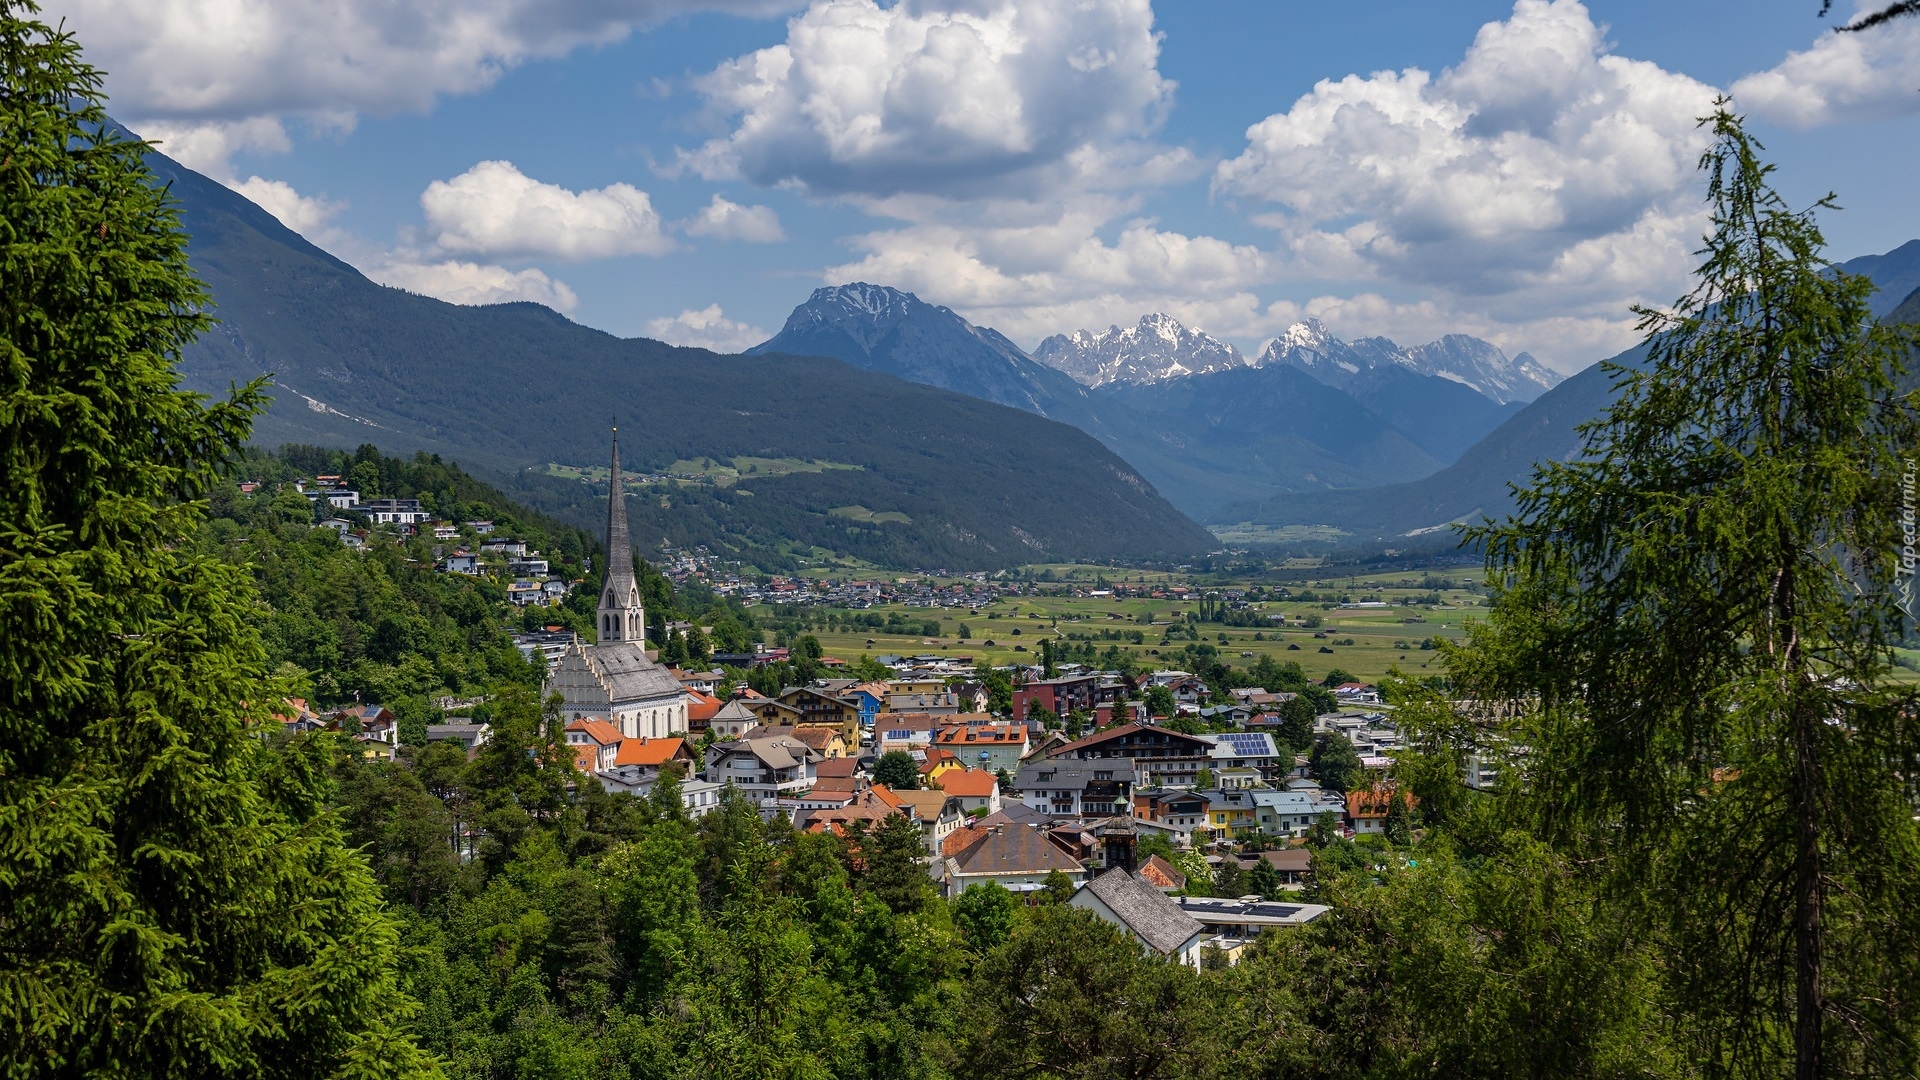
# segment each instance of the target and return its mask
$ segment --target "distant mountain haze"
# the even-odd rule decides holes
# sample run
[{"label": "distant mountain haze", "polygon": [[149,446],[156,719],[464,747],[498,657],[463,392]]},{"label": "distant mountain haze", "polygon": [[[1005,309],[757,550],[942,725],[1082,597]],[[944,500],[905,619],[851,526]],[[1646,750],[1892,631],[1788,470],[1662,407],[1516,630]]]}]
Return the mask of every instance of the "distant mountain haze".
[{"label": "distant mountain haze", "polygon": [[[255,422],[255,441],[379,446],[387,452],[439,454],[499,479],[514,497],[590,529],[605,523],[606,490],[535,466],[604,467],[612,419],[619,417],[623,458],[636,475],[677,467],[709,480],[629,488],[631,531],[641,549],[706,544],[765,567],[790,567],[819,547],[895,567],[994,567],[1045,559],[1186,556],[1208,549],[1212,537],[1166,502],[1138,472],[1078,429],[1011,408],[819,357],[733,357],[603,334],[532,303],[462,307],[375,284],[221,184],[152,152],[148,164],[179,200],[191,265],[211,290],[218,324],[185,352],[179,367],[185,386],[211,394],[271,372],[273,406]],[[988,331],[972,337],[975,350],[1014,349]],[[1075,394],[1083,390],[1064,375],[1031,365]],[[843,336],[857,345],[858,325],[847,324]]]},{"label": "distant mountain haze", "polygon": [[[1399,544],[1411,537],[1439,534],[1448,523],[1500,516],[1512,512],[1511,486],[1529,484],[1536,462],[1571,459],[1582,448],[1577,426],[1600,416],[1612,400],[1615,388],[1603,364],[1595,364],[1572,376],[1507,419],[1448,466],[1427,477],[1410,482],[1352,490],[1276,496],[1232,505],[1219,512],[1219,520],[1275,526],[1328,525],[1350,532],[1358,544]],[[1877,316],[1892,322],[1920,323],[1920,241],[1910,241],[1885,254],[1865,256],[1838,264],[1844,271],[1870,276],[1881,288],[1871,302]],[[1645,364],[1646,350],[1643,344],[1610,358],[1611,364],[1631,368]],[[1920,387],[1920,360],[1906,375],[1906,389]]]}]

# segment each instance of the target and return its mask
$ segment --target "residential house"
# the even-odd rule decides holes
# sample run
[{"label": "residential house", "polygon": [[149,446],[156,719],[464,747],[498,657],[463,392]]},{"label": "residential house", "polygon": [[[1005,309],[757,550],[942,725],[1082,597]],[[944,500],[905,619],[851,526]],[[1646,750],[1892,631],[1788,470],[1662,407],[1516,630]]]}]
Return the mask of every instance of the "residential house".
[{"label": "residential house", "polygon": [[523,579],[512,581],[506,588],[506,597],[509,602],[517,606],[527,606],[546,602],[545,592],[542,583]]},{"label": "residential house", "polygon": [[602,718],[583,718],[570,721],[565,728],[566,742],[576,753],[576,767],[587,774],[598,774],[614,767],[623,737],[618,728]]},{"label": "residential house", "polygon": [[[830,726],[838,729],[844,742],[849,746],[858,746],[861,729],[860,718],[861,708],[858,702],[845,697],[830,694],[814,686],[783,688],[776,701],[797,711],[798,719],[780,721],[810,726]],[[763,712],[763,722],[772,723]]]},{"label": "residential house", "polygon": [[947,898],[955,898],[973,883],[995,883],[1017,894],[1030,894],[1043,890],[1048,876],[1057,871],[1077,886],[1085,881],[1086,870],[1046,837],[1044,831],[1028,825],[975,823],[955,830],[946,837],[931,872]]},{"label": "residential house", "polygon": [[683,778],[692,776],[698,765],[697,756],[684,738],[671,737],[665,738],[638,737],[622,739],[614,761],[617,766],[629,765],[658,770],[670,764],[677,765]]},{"label": "residential house", "polygon": [[1284,885],[1297,887],[1305,884],[1312,874],[1312,851],[1304,847],[1286,847],[1240,857],[1239,861],[1243,870],[1251,870],[1262,860],[1273,867]]},{"label": "residential house", "polygon": [[1355,835],[1383,833],[1391,806],[1395,798],[1403,799],[1409,811],[1417,802],[1411,792],[1397,791],[1389,784],[1377,784],[1368,789],[1346,792],[1346,822]]},{"label": "residential house", "polygon": [[792,738],[806,745],[814,753],[816,761],[848,757],[848,750],[838,728],[823,726],[761,725],[748,730],[742,737],[749,740],[779,737]]},{"label": "residential house", "polygon": [[923,750],[932,745],[935,734],[945,724],[945,718],[922,713],[881,713],[876,719],[874,752],[877,756],[891,750]]},{"label": "residential house", "polygon": [[962,710],[959,696],[950,692],[889,694],[885,710],[890,713],[921,713],[944,716],[958,715]]},{"label": "residential house", "polygon": [[997,778],[994,773],[983,769],[953,769],[941,773],[935,781],[939,789],[958,800],[964,811],[970,813],[983,810],[989,815],[1001,810],[1001,795]]},{"label": "residential house", "polygon": [[1285,790],[1257,790],[1250,792],[1255,804],[1258,829],[1270,835],[1300,836],[1305,834],[1325,808],[1320,800],[1304,792]]},{"label": "residential house", "polygon": [[1304,925],[1325,914],[1330,909],[1322,905],[1190,896],[1176,900],[1182,910],[1204,926],[1208,933],[1220,937],[1222,946],[1248,942],[1265,930],[1291,928]]},{"label": "residential house", "polygon": [[1250,791],[1213,789],[1197,793],[1207,798],[1207,825],[1218,835],[1229,836],[1242,831],[1258,830],[1258,817],[1257,806]]},{"label": "residential house", "polygon": [[813,786],[815,755],[804,743],[790,737],[779,736],[765,739],[742,739],[716,743],[707,752],[703,779],[722,784],[731,784],[752,799],[786,797],[808,790]]},{"label": "residential house", "polygon": [[754,713],[760,724],[768,726],[794,726],[801,722],[804,714],[797,706],[785,704],[777,699],[765,697],[755,694],[734,699],[740,704]]},{"label": "residential house", "polygon": [[1013,689],[1012,718],[1017,722],[1025,722],[1033,708],[1044,708],[1058,717],[1077,710],[1092,713],[1101,700],[1111,701],[1113,695],[1109,692],[1105,699],[1100,698],[1100,676],[1087,674],[1046,680],[1030,681]]},{"label": "residential house", "polygon": [[473,576],[478,576],[482,572],[479,556],[465,550],[456,550],[443,561],[442,568],[445,572]]},{"label": "residential house", "polygon": [[1029,730],[1024,724],[954,724],[940,729],[934,736],[934,745],[952,752],[968,766],[994,771],[1004,769],[1010,773],[1017,770],[1029,747]]},{"label": "residential house", "polygon": [[360,506],[361,511],[376,524],[396,524],[404,526],[416,526],[428,520],[429,516],[422,508],[419,499],[388,498],[369,500]]},{"label": "residential house", "polygon": [[984,713],[988,711],[991,698],[985,684],[973,681],[963,681],[949,688],[958,698],[963,712]]},{"label": "residential house", "polygon": [[[1052,749],[1049,755],[1051,760],[1076,760],[1125,759],[1130,762],[1141,760],[1160,762],[1170,759],[1203,759],[1211,762],[1215,744],[1205,737],[1188,735],[1155,725],[1123,724]],[[1162,771],[1156,767],[1153,772],[1157,775]]]},{"label": "residential house", "polygon": [[949,772],[962,770],[966,767],[955,754],[942,748],[930,746],[923,750],[911,750],[907,752],[920,756],[919,771],[922,781],[922,786],[938,786],[938,778]]},{"label": "residential house", "polygon": [[1070,905],[1092,911],[1097,917],[1124,930],[1148,951],[1177,963],[1199,968],[1202,961],[1202,947],[1210,936],[1206,927],[1152,883],[1123,867],[1116,867],[1103,872],[1073,896]]},{"label": "residential house", "polygon": [[891,798],[903,809],[911,808],[911,816],[921,827],[926,840],[928,856],[938,856],[942,842],[966,820],[966,810],[961,800],[948,792],[938,789],[895,790],[875,784],[873,790]]},{"label": "residential house", "polygon": [[1207,826],[1208,799],[1203,794],[1188,789],[1150,788],[1135,790],[1132,802],[1134,815],[1137,819],[1154,822],[1190,834],[1193,829]]},{"label": "residential house", "polygon": [[696,734],[705,732],[716,714],[723,708],[725,703],[710,693],[692,686],[684,678],[680,680],[687,687],[687,721],[689,734]]},{"label": "residential house", "polygon": [[276,715],[285,726],[289,734],[295,734],[320,730],[327,727],[328,721],[318,713],[309,708],[305,698],[288,698],[283,709],[279,710]]},{"label": "residential house", "polygon": [[470,755],[484,745],[490,737],[490,725],[451,718],[445,723],[428,725],[426,733],[429,742],[444,741],[456,741],[461,743]]},{"label": "residential house", "polygon": [[1124,810],[1127,804],[1132,772],[1127,763],[1061,760],[1057,759],[1026,763],[1015,776],[1015,783],[1022,802],[1033,809],[1058,817],[1109,817]]},{"label": "residential house", "polygon": [[1361,704],[1378,705],[1383,702],[1379,689],[1375,686],[1358,682],[1346,682],[1334,688],[1335,697],[1343,704]]},{"label": "residential house", "polygon": [[528,552],[526,541],[503,537],[490,537],[482,542],[481,551],[485,553],[497,553],[511,558],[524,557]]}]

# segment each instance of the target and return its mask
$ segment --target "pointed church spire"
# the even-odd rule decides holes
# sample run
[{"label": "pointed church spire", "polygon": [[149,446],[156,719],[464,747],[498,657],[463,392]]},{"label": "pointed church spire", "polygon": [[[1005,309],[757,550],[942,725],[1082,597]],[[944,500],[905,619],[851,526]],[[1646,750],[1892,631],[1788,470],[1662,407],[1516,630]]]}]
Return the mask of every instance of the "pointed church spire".
[{"label": "pointed church spire", "polygon": [[618,450],[618,428],[614,426],[611,458],[607,539],[608,567],[599,608],[599,641],[644,641],[644,612],[632,569],[632,546],[628,528]]}]

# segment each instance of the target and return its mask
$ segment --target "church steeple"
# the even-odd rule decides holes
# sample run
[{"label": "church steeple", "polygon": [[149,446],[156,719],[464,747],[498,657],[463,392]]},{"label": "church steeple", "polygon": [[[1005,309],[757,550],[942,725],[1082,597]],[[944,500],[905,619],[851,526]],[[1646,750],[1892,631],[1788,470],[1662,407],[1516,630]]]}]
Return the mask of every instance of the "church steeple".
[{"label": "church steeple", "polygon": [[607,544],[608,566],[598,608],[599,642],[630,641],[644,643],[645,627],[644,610],[632,569],[632,548],[627,523],[616,426],[613,430]]}]

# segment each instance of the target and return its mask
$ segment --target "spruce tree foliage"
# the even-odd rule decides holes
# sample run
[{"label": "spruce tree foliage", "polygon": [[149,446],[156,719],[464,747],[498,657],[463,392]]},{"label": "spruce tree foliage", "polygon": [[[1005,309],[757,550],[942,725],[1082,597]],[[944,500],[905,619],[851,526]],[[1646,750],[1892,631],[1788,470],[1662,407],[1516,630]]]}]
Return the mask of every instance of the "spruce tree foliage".
[{"label": "spruce tree foliage", "polygon": [[221,462],[242,443],[262,396],[254,385],[213,404],[180,390],[172,362],[207,325],[207,297],[189,270],[176,216],[144,165],[145,145],[120,139],[107,127],[98,72],[85,64],[72,37],[45,26],[25,0],[0,0],[0,441],[0,852],[0,1067],[9,1076],[431,1076],[435,1067],[399,1030],[414,1008],[397,985],[398,936],[364,860],[342,843],[322,748],[307,743],[269,757],[256,739],[275,702],[244,572],[189,550]]},{"label": "spruce tree foliage", "polygon": [[1756,142],[1724,107],[1709,119],[1716,140],[1703,159],[1714,219],[1694,288],[1671,312],[1641,311],[1651,359],[1645,370],[1616,369],[1617,396],[1607,415],[1585,427],[1586,456],[1541,467],[1515,518],[1479,530],[1499,592],[1493,618],[1449,667],[1474,698],[1526,702],[1516,739],[1530,751],[1525,774],[1545,836],[1614,861],[1621,896],[1659,938],[1703,1068],[1711,1075],[1912,1075],[1920,1061],[1912,1003],[1920,993],[1919,839],[1912,806],[1920,745],[1913,696],[1890,683],[1891,649],[1906,625],[1899,598],[1903,472],[1920,449],[1914,402],[1895,390],[1913,335],[1871,321],[1867,280],[1830,271],[1813,211],[1793,212],[1772,189]]}]

